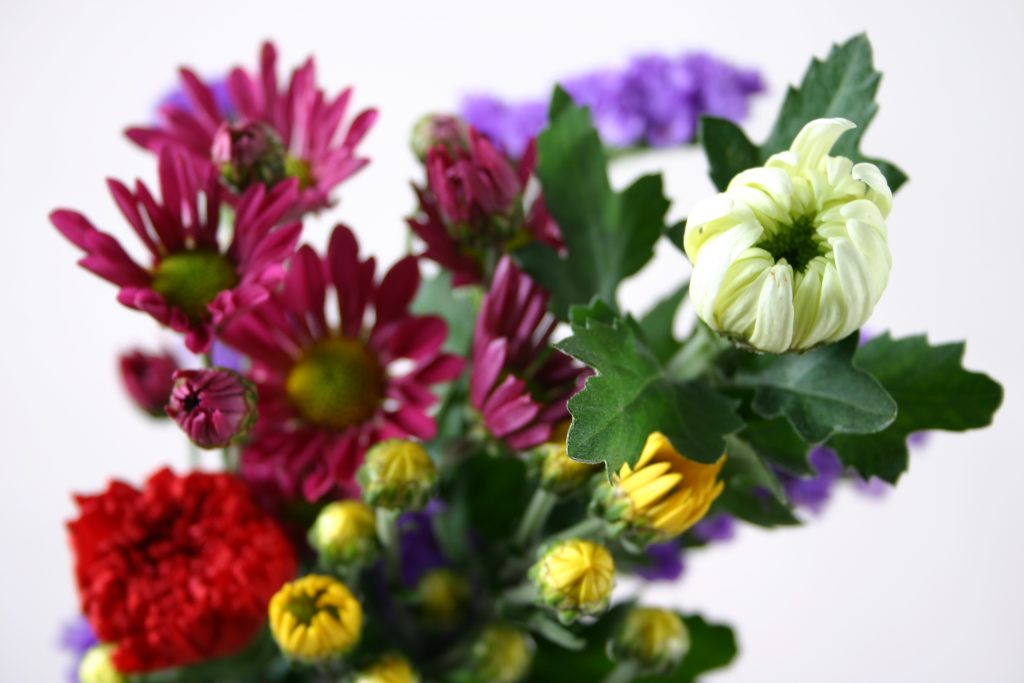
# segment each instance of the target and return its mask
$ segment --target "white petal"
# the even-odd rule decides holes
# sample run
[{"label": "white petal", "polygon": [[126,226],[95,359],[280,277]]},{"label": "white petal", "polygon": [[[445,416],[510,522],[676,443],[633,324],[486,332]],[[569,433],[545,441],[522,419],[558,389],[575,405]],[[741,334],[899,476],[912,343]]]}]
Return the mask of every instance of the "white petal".
[{"label": "white petal", "polygon": [[699,252],[699,258],[695,261],[689,289],[691,298],[698,316],[713,329],[718,329],[714,314],[715,304],[723,281],[730,267],[740,256],[743,252],[759,240],[764,229],[755,221],[736,226],[725,232],[717,234],[704,242]]},{"label": "white petal", "polygon": [[840,279],[834,263],[826,259],[822,259],[820,263],[821,281],[821,291],[817,315],[810,330],[800,342],[799,348],[810,348],[826,341],[833,341],[843,338],[836,333],[848,319],[848,309],[844,296]]},{"label": "white petal", "polygon": [[705,241],[714,236],[732,228],[739,224],[754,221],[754,215],[747,206],[723,192],[698,202],[694,207],[687,221],[683,242],[684,250],[692,262],[696,263],[700,249]]},{"label": "white petal", "polygon": [[863,162],[853,166],[852,173],[853,178],[866,184],[870,189],[867,195],[868,199],[876,204],[884,217],[888,216],[891,208],[893,196],[886,179],[878,167],[871,163]]},{"label": "white petal", "polygon": [[789,349],[793,336],[793,319],[794,315],[793,292],[793,276],[791,267],[784,263],[778,263],[770,270],[764,280],[758,301],[755,327],[748,341],[752,346],[763,351],[774,353],[783,353]]},{"label": "white petal", "polygon": [[762,249],[754,247],[746,251],[730,268],[724,280],[715,305],[715,317],[721,330],[746,339],[752,333],[756,319],[758,301],[764,281],[775,262],[768,253]]},{"label": "white petal", "polygon": [[833,243],[836,268],[842,289],[842,295],[847,307],[847,318],[834,334],[835,340],[844,337],[858,328],[868,319],[875,303],[871,296],[871,283],[870,267],[866,262],[863,254],[857,250],[852,241],[848,239],[840,239]]},{"label": "white petal", "polygon": [[824,118],[814,120],[806,123],[794,140],[790,148],[798,157],[800,167],[805,169],[818,167],[841,135],[845,132],[856,127],[854,123],[844,118]]}]

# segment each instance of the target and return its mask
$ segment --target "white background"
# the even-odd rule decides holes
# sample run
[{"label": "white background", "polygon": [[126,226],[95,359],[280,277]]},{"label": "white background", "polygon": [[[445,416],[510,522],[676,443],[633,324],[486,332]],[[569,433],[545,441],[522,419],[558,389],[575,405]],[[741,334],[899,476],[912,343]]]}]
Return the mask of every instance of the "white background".
[{"label": "white background", "polygon": [[[156,341],[151,319],[116,305],[114,288],[73,266],[77,253],[53,231],[45,216],[56,204],[81,209],[106,229],[128,236],[102,183],[105,176],[153,178],[152,160],[118,136],[124,124],[144,121],[181,61],[212,75],[237,62],[253,63],[260,39],[275,37],[289,66],[313,51],[319,60],[320,80],[329,90],[354,83],[358,105],[379,105],[383,116],[364,147],[375,162],[344,188],[342,205],[332,216],[357,227],[366,248],[390,262],[400,253],[415,167],[405,145],[410,124],[424,111],[450,109],[466,89],[491,89],[512,96],[535,95],[561,74],[622,62],[636,51],[705,48],[763,70],[770,87],[749,126],[755,140],[767,130],[787,83],[799,77],[812,54],[867,28],[884,74],[880,113],[866,138],[866,151],[897,161],[913,178],[898,197],[889,223],[895,263],[891,284],[869,326],[905,334],[927,330],[938,342],[969,337],[966,365],[990,372],[1005,383],[1008,396],[993,428],[985,432],[936,436],[894,493],[879,503],[843,490],[823,518],[802,529],[768,533],[746,528],[735,542],[693,559],[685,582],[652,595],[737,625],[743,653],[733,668],[714,681],[1024,681],[1024,556],[1020,523],[1024,463],[1018,438],[1021,413],[1022,218],[1024,5],[1018,1],[926,2],[621,2],[307,3],[121,2],[1,2],[0,9],[0,221],[2,225],[0,423],[5,463],[0,478],[1,581],[0,680],[57,681],[65,665],[53,648],[58,624],[76,610],[62,525],[72,512],[68,491],[98,489],[112,474],[136,481],[162,463],[184,464],[184,448],[172,426],[154,427],[132,411],[115,380],[114,352],[130,344]],[[640,166],[666,165],[675,216],[710,191],[699,152],[664,155],[616,171],[622,182]],[[629,299],[642,305],[686,274],[682,258],[665,248],[652,275],[628,287]],[[326,228],[314,225],[307,238],[321,244]]]}]

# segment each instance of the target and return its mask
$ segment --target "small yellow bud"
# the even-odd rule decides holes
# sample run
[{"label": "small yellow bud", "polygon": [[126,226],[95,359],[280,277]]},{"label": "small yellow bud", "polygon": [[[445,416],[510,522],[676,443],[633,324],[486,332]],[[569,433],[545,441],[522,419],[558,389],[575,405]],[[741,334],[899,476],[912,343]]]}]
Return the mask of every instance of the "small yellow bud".
[{"label": "small yellow bud", "polygon": [[390,653],[381,657],[368,667],[357,672],[350,683],[420,683],[421,679],[404,657],[396,653]]},{"label": "small yellow bud", "polygon": [[435,569],[423,575],[418,584],[417,591],[420,610],[430,625],[445,629],[454,626],[465,613],[470,594],[470,586],[464,577],[448,569]]},{"label": "small yellow bud", "polygon": [[332,577],[311,574],[286,584],[272,597],[269,607],[269,619],[271,631],[282,652],[295,659],[311,663],[322,662],[342,656],[356,644],[361,634],[363,617],[361,606],[346,586]]},{"label": "small yellow bud", "polygon": [[393,439],[378,443],[367,451],[364,461],[357,474],[357,479],[363,491],[363,499],[372,506],[394,510],[418,510],[427,503],[437,483],[437,471],[428,453],[420,444],[409,440]]},{"label": "small yellow bud", "polygon": [[330,503],[322,509],[309,533],[309,544],[319,553],[322,563],[329,567],[340,567],[370,563],[376,555],[377,541],[374,510],[360,500],[344,500]]},{"label": "small yellow bud", "polygon": [[615,568],[612,556],[603,545],[577,538],[558,542],[542,551],[540,558],[530,571],[530,577],[537,588],[539,601],[555,610],[562,622],[570,622],[582,615],[596,615],[606,610],[614,584]]},{"label": "small yellow bud", "polygon": [[655,432],[650,435],[634,467],[624,464],[612,478],[612,482],[599,487],[595,494],[594,503],[596,509],[609,523],[612,529],[619,528],[626,532],[629,540],[640,546],[671,539],[683,533],[703,518],[725,486],[717,477],[725,461],[725,454],[715,464],[704,464],[689,459],[678,453],[663,434]]},{"label": "small yellow bud", "polygon": [[668,610],[648,607],[634,607],[627,613],[610,645],[611,653],[616,660],[637,662],[645,671],[663,673],[668,673],[677,667],[689,648],[689,633],[681,618],[675,613]]},{"label": "small yellow bud", "polygon": [[470,667],[476,679],[490,683],[517,683],[525,678],[530,671],[536,644],[527,632],[507,624],[493,624],[486,627],[470,651]]},{"label": "small yellow bud", "polygon": [[581,488],[594,474],[600,470],[600,466],[573,460],[567,455],[566,438],[568,427],[567,422],[560,425],[553,435],[551,441],[540,446],[538,450],[542,458],[541,465],[541,485],[546,489],[558,495],[565,495]]},{"label": "small yellow bud", "polygon": [[81,661],[78,671],[78,675],[80,683],[124,683],[127,679],[115,667],[112,660],[114,646],[109,644],[100,644],[89,649]]}]

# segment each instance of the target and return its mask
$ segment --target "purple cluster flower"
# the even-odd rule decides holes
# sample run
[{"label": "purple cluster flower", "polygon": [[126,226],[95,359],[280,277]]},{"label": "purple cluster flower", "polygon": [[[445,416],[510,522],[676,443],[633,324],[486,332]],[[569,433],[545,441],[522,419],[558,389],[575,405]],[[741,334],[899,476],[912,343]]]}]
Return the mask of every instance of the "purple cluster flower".
[{"label": "purple cluster flower", "polygon": [[78,683],[79,679],[78,670],[82,659],[90,648],[98,644],[98,640],[91,626],[83,616],[78,616],[64,625],[60,633],[59,642],[61,648],[72,656],[72,663],[68,673],[68,682],[73,683]]},{"label": "purple cluster flower", "polygon": [[420,512],[406,512],[401,515],[398,522],[401,559],[401,579],[406,586],[415,586],[423,575],[429,571],[446,565],[447,561],[433,528],[434,517],[444,511],[444,506],[440,501],[433,500]]},{"label": "purple cluster flower", "polygon": [[800,477],[784,472],[779,473],[780,480],[791,503],[797,507],[806,509],[815,514],[820,514],[831,496],[834,486],[844,475],[844,467],[835,452],[825,447],[816,447],[809,453],[809,460],[814,472],[812,476]]},{"label": "purple cluster flower", "polygon": [[[739,121],[747,115],[751,96],[764,91],[764,82],[756,70],[735,67],[707,53],[695,52],[672,58],[661,55],[645,55],[634,57],[624,69],[605,69],[564,79],[561,83],[577,104],[590,107],[595,125],[605,144],[614,147],[642,146],[663,147],[686,143],[694,138],[700,116],[707,115]],[[473,94],[464,99],[461,112],[466,121],[490,138],[510,156],[519,157],[546,123],[546,101],[541,98],[512,104],[490,94]]]}]

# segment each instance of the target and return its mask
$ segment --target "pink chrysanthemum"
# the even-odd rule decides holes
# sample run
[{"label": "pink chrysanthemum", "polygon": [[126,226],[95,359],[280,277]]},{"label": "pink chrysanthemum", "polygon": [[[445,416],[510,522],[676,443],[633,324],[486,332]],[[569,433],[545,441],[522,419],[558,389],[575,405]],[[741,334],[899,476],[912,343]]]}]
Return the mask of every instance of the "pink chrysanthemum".
[{"label": "pink chrysanthemum", "polygon": [[215,329],[236,313],[263,301],[284,274],[283,263],[293,254],[302,226],[296,222],[281,226],[277,225],[295,201],[298,191],[295,180],[279,184],[269,191],[261,185],[253,186],[239,198],[230,244],[223,249],[218,241],[221,189],[212,167],[194,165],[185,153],[168,148],[159,154],[159,177],[162,201],[156,200],[144,184],[137,181],[134,192],[116,180],[107,181],[115,201],[152,258],[149,268],[137,263],[112,236],[96,229],[82,213],[63,209],[54,211],[49,218],[61,233],[87,254],[78,264],[121,288],[117,299],[127,307],[146,312],[162,324],[184,334],[187,347],[196,354],[208,350]]},{"label": "pink chrysanthemum", "polygon": [[515,449],[525,449],[549,440],[555,425],[568,419],[567,401],[574,392],[584,372],[583,368],[551,346],[550,341],[557,322],[547,310],[549,296],[505,256],[498,263],[490,290],[483,299],[474,334],[472,356],[473,365],[470,386],[470,403],[480,414],[488,431]]},{"label": "pink chrysanthemum", "polygon": [[425,244],[424,256],[452,271],[454,285],[482,282],[489,277],[499,255],[532,240],[539,240],[558,250],[562,245],[560,230],[548,214],[542,195],[528,197],[527,186],[536,164],[536,151],[532,141],[517,166],[498,152],[486,137],[469,127],[465,144],[447,139],[430,148],[426,155],[427,187],[414,187],[419,203],[418,213],[407,221],[411,229]]},{"label": "pink chrysanthemum", "polygon": [[[242,472],[249,480],[289,499],[302,495],[310,502],[351,489],[353,475],[369,445],[393,437],[433,438],[436,426],[427,410],[436,400],[430,386],[456,378],[464,365],[461,358],[441,352],[448,328],[439,316],[413,316],[408,309],[420,283],[417,259],[408,256],[395,264],[379,283],[374,279],[375,259],[359,259],[357,239],[349,229],[339,225],[332,233],[326,257],[322,259],[308,246],[303,246],[294,257],[282,288],[262,305],[228,325],[222,338],[252,359],[251,378],[257,383],[260,415],[242,454]],[[338,323],[329,322],[326,308],[336,299]]]},{"label": "pink chrysanthemum", "polygon": [[[232,159],[231,142],[237,147],[239,134],[244,138],[242,158],[249,156],[251,133],[259,136],[263,147],[267,137],[275,138],[269,146],[282,150],[276,166],[280,168],[280,177],[294,177],[300,180],[301,192],[298,211],[316,210],[331,205],[331,190],[368,164],[367,158],[357,156],[356,148],[378,117],[375,109],[361,111],[347,126],[343,125],[352,92],[349,87],[332,99],[316,86],[315,63],[311,57],[292,73],[285,88],[278,83],[276,66],[277,54],[274,45],[268,42],[262,46],[258,73],[251,74],[240,68],[232,69],[226,83],[231,107],[237,118],[229,120],[217,104],[214,90],[188,68],[181,69],[182,86],[190,106],[167,102],[159,109],[160,124],[157,128],[142,127],[128,129],[127,136],[142,147],[155,151],[168,144],[187,149],[198,158],[213,162],[215,142]],[[252,169],[222,168],[230,185],[252,176],[261,181],[274,180],[261,173],[249,174]]]}]

